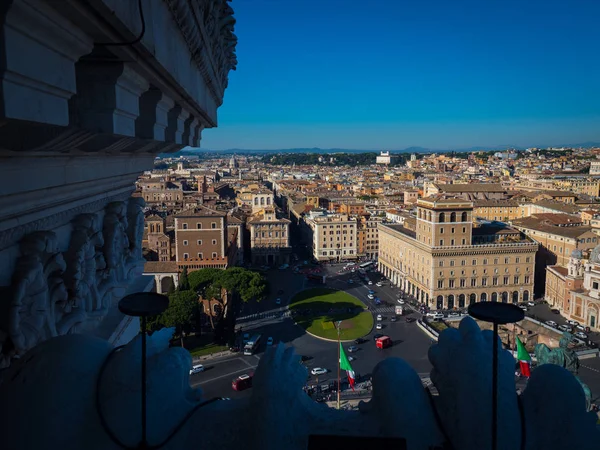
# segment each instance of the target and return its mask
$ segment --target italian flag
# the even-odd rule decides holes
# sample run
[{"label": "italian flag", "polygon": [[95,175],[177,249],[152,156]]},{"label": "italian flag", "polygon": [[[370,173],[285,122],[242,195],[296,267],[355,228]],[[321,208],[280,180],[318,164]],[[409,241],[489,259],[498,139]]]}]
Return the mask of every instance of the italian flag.
[{"label": "italian flag", "polygon": [[345,353],[342,345],[340,342],[340,369],[345,370],[347,373],[348,380],[351,387],[354,392],[355,374]]},{"label": "italian flag", "polygon": [[530,369],[531,357],[518,337],[517,337],[516,341],[517,347],[517,360],[519,361],[520,365],[521,374],[527,377],[530,377]]}]

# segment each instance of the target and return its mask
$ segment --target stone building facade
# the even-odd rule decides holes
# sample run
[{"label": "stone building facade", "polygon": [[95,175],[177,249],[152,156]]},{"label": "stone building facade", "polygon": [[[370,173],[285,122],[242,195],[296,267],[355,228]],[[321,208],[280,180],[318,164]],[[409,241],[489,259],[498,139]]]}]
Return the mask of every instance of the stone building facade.
[{"label": "stone building facade", "polygon": [[305,219],[305,222],[308,228],[312,245],[313,257],[318,261],[357,259],[357,222],[355,218],[351,218],[346,215],[338,214],[328,214]]},{"label": "stone building facade", "polygon": [[270,206],[254,213],[252,217],[248,219],[247,223],[250,233],[250,247],[252,264],[258,265],[261,264],[280,264],[289,263],[289,259],[291,254],[290,235],[290,220],[280,216],[274,207]]},{"label": "stone building facade", "polygon": [[459,199],[440,198],[418,199],[416,227],[414,232],[398,224],[379,224],[379,252],[378,269],[404,292],[435,309],[463,308],[477,301],[498,301],[515,303],[532,299],[534,282],[534,266],[537,244],[515,232],[501,233],[495,227],[481,227],[474,232],[472,219],[473,203]]}]

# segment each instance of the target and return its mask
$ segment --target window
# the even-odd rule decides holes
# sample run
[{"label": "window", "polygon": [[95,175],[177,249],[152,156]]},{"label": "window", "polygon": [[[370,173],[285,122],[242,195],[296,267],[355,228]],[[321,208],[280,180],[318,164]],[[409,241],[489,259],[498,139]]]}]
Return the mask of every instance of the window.
[{"label": "window", "polygon": [[199,253],[197,254],[199,259],[203,259],[203,253]]},{"label": "window", "polygon": [[450,281],[449,279],[449,288],[454,288],[455,286],[455,280],[451,279]]},{"label": "window", "polygon": [[462,245],[466,245],[466,239],[463,238],[462,241]]},{"label": "window", "polygon": [[186,223],[182,223],[182,229],[187,230],[188,228],[188,224]]},{"label": "window", "polygon": [[475,266],[477,265],[477,260],[475,259],[473,260],[472,261],[472,265]]},{"label": "window", "polygon": [[499,259],[498,258],[494,258],[494,263],[496,266],[499,262]]},{"label": "window", "polygon": [[443,289],[444,287],[444,281],[442,280],[438,280],[438,289]]},{"label": "window", "polygon": [[455,229],[453,226],[451,229],[451,233],[454,234],[455,233]]},{"label": "window", "polygon": [[212,253],[212,258],[215,259],[213,258],[217,258],[217,253],[215,252]]},{"label": "window", "polygon": [[530,263],[530,257],[526,257],[526,263]]},{"label": "window", "polygon": [[439,262],[439,267],[444,267],[444,261],[442,260],[440,261]]},{"label": "window", "polygon": [[471,281],[471,287],[476,287],[476,280],[477,282],[476,278],[472,278]]},{"label": "window", "polygon": [[514,284],[519,284],[519,277],[520,276],[516,275],[514,277]]},{"label": "window", "polygon": [[187,246],[188,245],[188,241],[187,240],[183,240],[183,246]]},{"label": "window", "polygon": [[504,276],[503,279],[504,285],[508,285],[509,283],[509,276]]},{"label": "window", "polygon": [[184,260],[185,260],[189,259],[189,255],[188,253],[184,253],[183,256]]},{"label": "window", "polygon": [[483,265],[487,265],[488,264],[488,260],[487,259],[483,259]]},{"label": "window", "polygon": [[442,227],[440,227],[440,234],[443,234],[444,232],[444,228]]},{"label": "window", "polygon": [[525,284],[529,284],[530,282],[530,276],[525,276],[524,278],[524,282]]},{"label": "window", "polygon": [[504,260],[505,265],[506,264],[509,264],[510,260],[509,256],[508,258],[507,256]]},{"label": "window", "polygon": [[451,239],[451,244],[452,246],[455,245],[455,240],[453,239]]},{"label": "window", "polygon": [[493,286],[497,286],[498,284],[498,277],[494,277],[493,276],[492,281]]},{"label": "window", "polygon": [[197,240],[197,245],[201,246],[202,244],[202,240]]},{"label": "window", "polygon": [[487,278],[482,278],[482,286],[487,286]]},{"label": "window", "polygon": [[599,286],[599,283],[596,281],[595,280],[592,284],[592,288],[595,290],[598,290]]},{"label": "window", "polygon": [[520,263],[520,257],[516,257],[515,259],[515,263],[518,263],[516,264]]},{"label": "window", "polygon": [[462,288],[466,287],[466,280],[464,279],[460,279],[460,287]]},{"label": "window", "polygon": [[465,266],[466,264],[466,260],[461,260],[461,266]]},{"label": "window", "polygon": [[217,240],[216,239],[212,239],[212,245],[216,245],[217,244]]},{"label": "window", "polygon": [[455,265],[455,261],[454,260],[450,260],[450,267],[453,267]]},{"label": "window", "polygon": [[440,241],[440,245],[439,243],[440,246],[444,246],[444,241],[442,238]]},{"label": "window", "polygon": [[195,224],[197,225],[197,229],[202,229],[202,224],[200,223]]},{"label": "window", "polygon": [[463,233],[466,233],[466,227],[463,227],[462,230]]},{"label": "window", "polygon": [[211,224],[211,228],[214,229],[218,228],[217,227],[217,226],[216,222],[212,222]]}]

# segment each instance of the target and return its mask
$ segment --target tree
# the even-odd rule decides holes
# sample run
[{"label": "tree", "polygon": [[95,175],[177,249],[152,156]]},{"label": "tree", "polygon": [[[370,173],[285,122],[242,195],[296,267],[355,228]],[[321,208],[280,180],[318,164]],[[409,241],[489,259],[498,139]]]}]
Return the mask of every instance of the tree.
[{"label": "tree", "polygon": [[191,325],[198,308],[198,295],[194,292],[190,290],[179,291],[169,296],[169,306],[161,316],[159,320],[166,327],[175,327],[176,333],[180,336],[181,342],[181,346],[184,347],[183,340],[185,329]]},{"label": "tree", "polygon": [[223,270],[214,268],[206,268],[204,269],[196,270],[191,272],[188,276],[189,283],[192,290],[199,292],[203,291],[206,287],[216,281],[220,277]]},{"label": "tree", "polygon": [[184,266],[181,274],[179,280],[178,289],[179,291],[183,291],[190,290],[190,283],[189,283],[187,267],[185,266]]}]

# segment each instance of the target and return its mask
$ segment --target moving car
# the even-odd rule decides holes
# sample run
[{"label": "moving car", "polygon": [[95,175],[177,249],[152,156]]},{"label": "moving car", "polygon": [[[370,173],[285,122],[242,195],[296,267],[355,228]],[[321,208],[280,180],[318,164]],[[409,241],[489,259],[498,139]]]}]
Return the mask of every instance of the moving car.
[{"label": "moving car", "polygon": [[379,330],[383,329],[382,328],[382,325],[379,321],[376,325],[376,329]]},{"label": "moving car", "polygon": [[370,291],[369,289],[368,294],[370,294],[374,295],[375,293],[375,291],[371,290]]},{"label": "moving car", "polygon": [[372,294],[368,294],[368,296],[367,297],[372,300],[373,298],[374,300],[374,295]]},{"label": "moving car", "polygon": [[519,308],[520,308],[524,311],[527,312],[525,311],[529,311],[528,310],[527,306],[523,305],[520,305]]},{"label": "moving car", "polygon": [[355,339],[354,343],[358,345],[359,344],[363,344],[361,343],[367,342],[367,340],[362,338],[359,338]]},{"label": "moving car", "polygon": [[372,285],[373,283],[370,279],[368,282],[368,285]]},{"label": "moving car", "polygon": [[348,282],[349,284],[353,284],[354,282],[354,280],[353,279],[349,279]]},{"label": "moving car", "polygon": [[377,282],[376,285],[378,287],[382,287],[382,283],[381,282]]},{"label": "moving car", "polygon": [[273,344],[273,337],[268,337],[266,344],[268,346],[274,345]]},{"label": "moving car", "polygon": [[241,391],[246,389],[252,387],[252,383],[253,373],[249,373],[251,374],[245,374],[241,375],[237,378],[232,381],[232,388],[237,391]]},{"label": "moving car", "polygon": [[348,358],[348,362],[349,360],[350,362],[355,360],[356,358],[353,356],[349,356]]},{"label": "moving car", "polygon": [[434,320],[438,320],[443,319],[444,315],[440,312],[428,312],[426,315],[426,317]]},{"label": "moving car", "polygon": [[281,304],[281,298],[277,298],[275,302],[278,306],[279,305]]},{"label": "moving car", "polygon": [[560,311],[559,310],[554,308],[555,309],[551,309],[551,312],[555,314],[560,314]]},{"label": "moving car", "polygon": [[397,302],[400,304],[404,304],[405,302],[403,299],[399,298],[398,297]]},{"label": "moving car", "polygon": [[359,348],[358,347],[353,345],[353,346],[348,347],[348,352],[352,353],[358,351]]},{"label": "moving car", "polygon": [[413,322],[417,320],[413,317],[407,317],[406,320],[407,323],[411,323]]},{"label": "moving car", "polygon": [[328,373],[327,369],[323,368],[316,367],[311,370],[311,374],[314,375],[321,375],[326,374]]},{"label": "moving car", "polygon": [[199,373],[204,371],[205,369],[203,365],[199,364],[197,364],[192,367],[189,372],[190,375]]},{"label": "moving car", "polygon": [[375,337],[373,337],[375,341],[380,338],[384,336],[383,334],[378,333],[373,336]]},{"label": "moving car", "polygon": [[376,318],[377,321],[382,321],[382,315],[380,314],[378,314]]},{"label": "moving car", "polygon": [[549,320],[544,322],[546,323],[545,324],[549,326],[554,327],[556,328],[558,325],[555,321]]},{"label": "moving car", "polygon": [[390,319],[391,322],[395,322],[399,319],[395,316],[392,316]]}]

